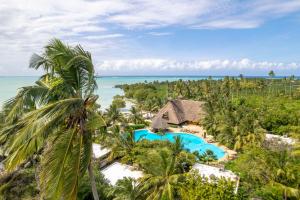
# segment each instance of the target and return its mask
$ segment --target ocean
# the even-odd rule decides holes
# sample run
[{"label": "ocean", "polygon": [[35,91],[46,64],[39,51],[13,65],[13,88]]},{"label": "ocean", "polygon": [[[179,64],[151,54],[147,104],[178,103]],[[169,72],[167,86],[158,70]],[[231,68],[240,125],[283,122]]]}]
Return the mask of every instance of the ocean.
[{"label": "ocean", "polygon": [[[123,77],[117,76],[119,77],[97,77],[97,81],[98,87],[95,93],[100,96],[98,102],[101,106],[101,110],[105,110],[111,104],[112,100],[115,95],[123,95],[123,91],[119,88],[115,88],[116,85],[123,84],[130,84],[148,81],[146,82],[159,81],[173,81],[181,79],[186,80],[197,80],[206,78],[208,77],[199,77],[185,76],[187,77],[171,76],[164,77],[162,76],[129,76]],[[18,89],[24,86],[28,86],[33,84],[39,77],[25,76],[9,76],[5,77],[0,75],[0,106],[2,107],[3,103],[10,98],[16,95]],[[131,105],[127,105],[127,108]]]}]

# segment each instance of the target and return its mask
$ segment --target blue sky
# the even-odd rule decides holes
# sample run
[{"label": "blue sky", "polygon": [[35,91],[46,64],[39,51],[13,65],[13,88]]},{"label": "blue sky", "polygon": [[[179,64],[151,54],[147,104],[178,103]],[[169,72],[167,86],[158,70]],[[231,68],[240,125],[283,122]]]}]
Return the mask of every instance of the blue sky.
[{"label": "blue sky", "polygon": [[28,69],[28,62],[32,53],[40,53],[49,40],[54,37],[60,38],[71,45],[80,44],[92,53],[96,70],[99,75],[237,75],[241,73],[248,75],[266,75],[269,70],[274,70],[277,75],[300,75],[300,47],[299,43],[300,27],[300,0],[214,0],[164,0],[75,0],[69,1],[31,0],[25,1],[19,0],[3,1],[0,5],[0,75],[35,75],[40,73]]}]

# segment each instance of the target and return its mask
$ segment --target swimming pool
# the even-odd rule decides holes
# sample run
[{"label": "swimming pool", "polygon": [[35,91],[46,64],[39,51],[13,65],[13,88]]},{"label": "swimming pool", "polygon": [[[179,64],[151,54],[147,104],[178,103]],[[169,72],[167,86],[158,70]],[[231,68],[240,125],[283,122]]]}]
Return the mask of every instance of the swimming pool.
[{"label": "swimming pool", "polygon": [[197,151],[201,154],[203,154],[206,150],[210,150],[214,152],[218,159],[220,159],[225,156],[225,152],[220,148],[212,144],[210,144],[205,141],[199,137],[198,137],[194,135],[181,132],[177,133],[168,132],[163,135],[162,136],[154,133],[146,129],[141,129],[143,130],[136,130],[135,133],[135,141],[138,141],[142,139],[146,139],[151,141],[156,140],[167,140],[171,142],[175,142],[175,137],[181,137],[185,149],[191,152]]}]

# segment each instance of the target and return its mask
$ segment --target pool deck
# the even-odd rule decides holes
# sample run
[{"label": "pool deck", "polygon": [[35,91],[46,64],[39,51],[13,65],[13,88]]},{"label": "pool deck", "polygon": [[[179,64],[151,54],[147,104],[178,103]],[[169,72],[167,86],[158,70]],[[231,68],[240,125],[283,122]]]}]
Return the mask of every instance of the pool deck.
[{"label": "pool deck", "polygon": [[234,159],[236,157],[237,153],[236,151],[232,150],[225,146],[219,143],[214,141],[213,136],[209,135],[206,135],[206,137],[204,137],[205,133],[205,131],[202,126],[194,125],[186,125],[181,128],[171,128],[170,126],[169,130],[172,132],[184,132],[186,133],[195,135],[201,138],[206,141],[206,142],[217,146],[223,150],[226,154],[223,158],[219,159],[218,162],[226,161]]}]

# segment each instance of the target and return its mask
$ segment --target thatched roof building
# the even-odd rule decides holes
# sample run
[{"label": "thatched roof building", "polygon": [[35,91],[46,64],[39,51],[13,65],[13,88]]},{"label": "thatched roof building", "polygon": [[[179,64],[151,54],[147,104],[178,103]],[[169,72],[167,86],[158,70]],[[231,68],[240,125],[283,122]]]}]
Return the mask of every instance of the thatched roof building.
[{"label": "thatched roof building", "polygon": [[204,116],[204,112],[203,108],[204,102],[199,101],[187,100],[170,100],[157,114],[153,119],[152,122],[152,128],[155,129],[165,129],[169,126],[167,125],[170,124],[180,125],[186,122],[199,122],[202,117]]}]

